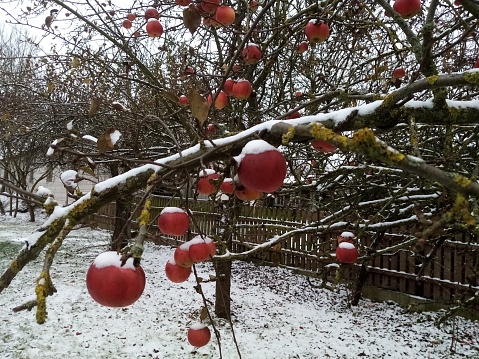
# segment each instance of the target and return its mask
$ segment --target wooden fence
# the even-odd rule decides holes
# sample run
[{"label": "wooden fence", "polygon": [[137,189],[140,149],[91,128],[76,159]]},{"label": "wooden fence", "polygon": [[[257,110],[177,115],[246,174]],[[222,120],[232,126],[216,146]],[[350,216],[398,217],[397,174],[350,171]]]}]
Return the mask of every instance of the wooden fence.
[{"label": "wooden fence", "polygon": [[[368,274],[365,284],[413,295],[443,303],[447,303],[472,297],[479,289],[479,243],[477,237],[471,233],[458,233],[453,237],[445,239],[422,273],[418,276],[419,269],[426,258],[413,252],[410,246],[392,251],[388,251],[365,262]],[[272,248],[251,255],[251,259],[268,264],[283,266],[299,272],[317,277],[330,278],[334,277],[337,266],[328,264],[336,263],[334,255],[337,243],[336,238],[343,230],[332,230],[326,231],[314,231],[293,235]],[[239,209],[232,251],[239,252],[249,249],[274,237],[313,221],[312,214],[305,209],[292,209],[251,206],[244,204]],[[189,201],[189,209],[194,213],[196,232],[200,231],[214,238],[219,235],[224,213],[216,207],[214,201]],[[412,229],[404,227],[389,228],[375,247],[376,252],[402,244]],[[101,228],[112,229],[115,217],[114,204],[109,204],[92,218],[92,223]],[[151,210],[152,218],[156,218],[165,206],[181,206],[180,200],[175,198],[154,197]],[[188,239],[167,237],[159,233],[153,222],[150,231],[158,236],[160,243],[177,245]],[[371,248],[374,233],[366,232],[360,239],[360,256],[364,256],[365,248]],[[358,271],[361,264],[357,264],[353,270]],[[426,247],[425,254],[431,249]]]}]

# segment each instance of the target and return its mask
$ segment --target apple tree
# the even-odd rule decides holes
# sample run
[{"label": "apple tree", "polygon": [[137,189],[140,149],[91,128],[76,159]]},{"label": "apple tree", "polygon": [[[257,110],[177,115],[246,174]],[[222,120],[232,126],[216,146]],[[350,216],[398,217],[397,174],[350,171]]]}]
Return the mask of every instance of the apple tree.
[{"label": "apple tree", "polygon": [[[68,103],[68,112],[74,116],[72,127],[52,128],[50,149],[54,156],[65,156],[74,170],[113,163],[122,171],[111,171],[112,177],[93,186],[88,194],[77,193],[76,202],[63,209],[50,198],[43,204],[50,216],[0,279],[0,292],[10,284],[14,277],[48,245],[52,243],[37,286],[37,320],[45,321],[47,296],[54,292],[48,270],[56,250],[73,226],[111,201],[129,201],[134,193],[143,193],[140,229],[137,239],[123,250],[123,262],[132,256],[138,265],[147,228],[151,224],[149,195],[158,187],[184,199],[185,207],[196,198],[191,189],[199,172],[213,169],[223,177],[240,177],[235,191],[243,193],[250,178],[240,170],[248,155],[266,152],[265,147],[241,154],[253,141],[264,141],[280,150],[285,162],[281,188],[258,185],[259,192],[270,192],[290,206],[308,207],[318,214],[313,220],[274,236],[264,243],[236,254],[228,249],[235,232],[238,198],[218,203],[224,215],[222,234],[215,239],[218,250],[213,259],[219,273],[229,274],[232,261],[280,244],[292,235],[345,229],[375,238],[359,259],[365,265],[372,257],[383,232],[402,223],[416,228],[401,245],[383,251],[414,247],[423,267],[443,242],[443,236],[462,229],[476,235],[479,188],[477,181],[478,114],[477,87],[479,81],[476,30],[479,8],[472,0],[421,2],[417,0],[375,1],[354,0],[314,2],[270,0],[257,5],[254,1],[157,1],[153,7],[143,2],[120,3],[76,2],[56,0],[28,7],[22,4],[7,14],[12,22],[31,25],[40,18],[45,37],[59,44],[54,69],[57,81],[52,92],[57,96],[83,100]],[[217,297],[229,298],[229,275],[217,280]],[[217,301],[217,311],[228,318],[229,308]],[[66,136],[70,141],[53,142]],[[262,167],[246,173],[258,174]],[[240,154],[241,162],[232,160]]]}]

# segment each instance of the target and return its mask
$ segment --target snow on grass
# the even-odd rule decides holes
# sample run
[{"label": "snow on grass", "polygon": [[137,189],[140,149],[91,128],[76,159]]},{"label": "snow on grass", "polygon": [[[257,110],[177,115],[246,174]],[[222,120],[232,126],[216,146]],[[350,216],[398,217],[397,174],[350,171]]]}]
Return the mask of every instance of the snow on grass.
[{"label": "snow on grass", "polygon": [[[29,265],[0,296],[0,342],[3,358],[118,358],[219,358],[218,346],[214,333],[209,344],[196,350],[187,341],[187,327],[198,321],[203,302],[194,289],[195,282],[192,275],[185,283],[175,284],[167,280],[164,273],[165,262],[173,255],[173,248],[148,244],[141,264],[148,280],[143,295],[135,304],[126,308],[109,308],[98,305],[88,296],[84,279],[89,266],[98,254],[108,249],[109,232],[81,228],[72,232],[57,255],[52,270],[52,277],[58,293],[48,299],[48,318],[45,325],[35,324],[35,312],[12,313],[11,308],[34,298],[34,284],[40,270],[41,260]],[[293,275],[289,271],[278,268],[260,267],[244,262],[233,262],[232,305],[234,330],[243,359],[332,358],[425,358],[478,357],[479,324],[458,319],[458,341],[455,355],[450,353],[450,328],[439,329],[433,325],[438,313],[407,314],[396,305],[362,300],[358,307],[348,309],[344,286],[332,291],[311,287],[305,277]],[[28,237],[28,233],[34,230],[34,225],[0,216],[0,270],[4,270],[16,252],[4,249],[9,245],[19,249],[20,244],[13,241]],[[213,317],[220,334],[223,359],[238,359],[229,323],[223,319]],[[199,276],[206,278],[213,272],[211,263],[203,263],[196,266]],[[214,302],[214,283],[204,283],[202,287],[207,299]]]}]

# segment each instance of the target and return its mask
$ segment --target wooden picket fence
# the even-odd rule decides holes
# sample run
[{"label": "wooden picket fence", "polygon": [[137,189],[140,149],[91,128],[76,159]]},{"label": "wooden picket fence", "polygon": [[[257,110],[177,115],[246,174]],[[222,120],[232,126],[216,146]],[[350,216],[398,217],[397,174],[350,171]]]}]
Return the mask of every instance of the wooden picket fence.
[{"label": "wooden picket fence", "polygon": [[[469,298],[479,290],[479,242],[476,236],[471,233],[458,233],[454,237],[446,239],[419,277],[418,271],[426,257],[414,253],[410,246],[376,256],[364,262],[367,267],[368,274],[366,284],[428,299],[443,303],[448,303]],[[334,255],[337,244],[336,238],[343,230],[332,230],[326,231],[315,231],[293,235],[272,248],[253,254],[249,258],[265,264],[282,266],[303,274],[323,278],[334,278],[337,267]],[[277,207],[252,206],[245,204],[240,207],[232,251],[237,252],[245,251],[274,237],[301,226],[314,220],[311,213],[305,209],[289,209]],[[216,208],[213,201],[198,200],[188,202],[189,209],[194,213],[195,222],[191,235],[200,232],[212,237],[219,236],[224,214],[220,208]],[[153,198],[151,212],[153,220],[149,232],[155,234],[156,242],[171,245],[178,245],[185,241],[186,237],[175,238],[162,235],[155,226],[157,217],[165,206],[181,206],[185,204],[176,198],[158,196]],[[403,226],[388,229],[376,247],[376,251],[398,245],[414,230]],[[113,202],[91,218],[91,223],[100,228],[112,229],[115,217],[115,208]],[[360,256],[365,255],[364,248],[371,247],[374,233],[366,232],[360,239]],[[353,268],[353,272],[359,272],[360,264],[356,264]]]}]

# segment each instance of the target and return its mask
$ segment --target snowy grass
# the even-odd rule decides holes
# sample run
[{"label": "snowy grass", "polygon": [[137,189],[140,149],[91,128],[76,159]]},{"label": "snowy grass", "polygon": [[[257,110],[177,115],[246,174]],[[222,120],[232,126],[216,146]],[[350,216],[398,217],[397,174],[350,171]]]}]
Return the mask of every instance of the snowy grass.
[{"label": "snowy grass", "polygon": [[[107,308],[96,304],[88,295],[85,284],[86,271],[95,256],[106,249],[109,232],[81,228],[71,234],[58,254],[52,270],[52,278],[59,292],[48,299],[48,317],[46,325],[35,324],[35,311],[12,313],[12,308],[34,298],[34,284],[42,263],[38,260],[26,268],[0,296],[0,341],[2,358],[105,358],[219,358],[219,347],[214,334],[209,345],[196,350],[185,340],[188,326],[198,321],[202,303],[201,297],[195,290],[193,276],[186,283],[176,284],[169,282],[164,275],[164,265],[173,253],[172,248],[147,245],[142,265],[147,277],[147,285],[143,295],[133,306],[117,309]],[[249,263],[235,262],[233,266],[232,301],[233,327],[243,359],[337,358],[479,358],[479,323],[457,318],[457,341],[454,354],[450,352],[452,326],[438,328],[433,324],[439,313],[408,314],[394,304],[361,301],[359,306],[349,310],[344,288],[333,291],[313,289],[304,277],[293,275],[284,269],[255,266]],[[31,223],[0,216],[0,268],[2,272],[21,246],[22,242],[35,227]],[[221,352],[224,359],[239,358],[234,343],[230,324],[223,319],[213,318],[221,338]],[[213,273],[211,264],[201,264],[196,266],[200,276],[206,278]],[[214,283],[205,283],[202,288],[208,300],[214,302]]]}]

